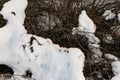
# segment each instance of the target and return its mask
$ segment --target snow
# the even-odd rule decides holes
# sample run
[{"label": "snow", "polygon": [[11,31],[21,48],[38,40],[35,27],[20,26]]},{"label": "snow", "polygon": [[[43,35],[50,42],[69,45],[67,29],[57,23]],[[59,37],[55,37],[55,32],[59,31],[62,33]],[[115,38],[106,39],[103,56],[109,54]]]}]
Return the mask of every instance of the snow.
[{"label": "snow", "polygon": [[116,61],[112,63],[112,69],[114,73],[115,76],[110,80],[120,80],[120,61]]},{"label": "snow", "polygon": [[93,21],[89,18],[85,10],[83,10],[79,16],[79,22],[78,26],[80,30],[81,31],[86,32],[95,33],[96,27],[96,26]]},{"label": "snow", "polygon": [[87,37],[87,40],[88,46],[91,51],[92,55],[93,53],[93,58],[97,58],[98,60],[95,61],[95,60],[92,61],[97,62],[98,62],[100,57],[102,56],[102,51],[100,49],[100,44],[99,46],[100,41],[94,34],[96,30],[96,26],[92,20],[87,16],[89,15],[87,15],[85,10],[83,10],[79,16],[78,23],[78,27],[72,29],[72,34],[75,35],[73,34],[78,34],[84,36],[86,39]]},{"label": "snow", "polygon": [[118,18],[118,19],[120,23],[120,13],[117,14]]},{"label": "snow", "polygon": [[109,60],[118,61],[119,59],[115,56],[111,54],[105,54],[105,57]]},{"label": "snow", "polygon": [[105,18],[107,20],[115,18],[116,14],[114,13],[110,10],[106,10],[103,14],[103,15]]},{"label": "snow", "polygon": [[[32,74],[32,78],[36,79],[37,80],[85,80],[83,73],[84,59],[84,55],[82,51],[80,49],[76,48],[65,48],[58,46],[60,45],[53,44],[51,40],[36,36],[37,35],[28,34],[23,25],[24,24],[25,14],[25,9],[28,3],[27,4],[27,0],[10,0],[4,4],[2,9],[0,12],[3,16],[8,22],[4,27],[0,28],[0,64],[4,64],[12,68],[14,72],[14,74],[21,75],[25,75],[25,73],[28,69]],[[17,79],[15,80],[26,80],[22,78],[24,77],[19,76],[17,77],[16,75]],[[12,78],[8,80],[14,80],[14,78]]]}]

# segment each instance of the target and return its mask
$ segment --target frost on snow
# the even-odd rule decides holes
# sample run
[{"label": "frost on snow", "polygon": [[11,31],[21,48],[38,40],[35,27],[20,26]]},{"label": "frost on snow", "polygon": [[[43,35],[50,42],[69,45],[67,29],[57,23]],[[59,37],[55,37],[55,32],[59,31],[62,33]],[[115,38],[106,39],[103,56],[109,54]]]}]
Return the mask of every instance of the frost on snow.
[{"label": "frost on snow", "polygon": [[[57,45],[53,44],[51,40],[49,39],[45,39],[41,37],[35,36],[37,35],[27,34],[27,32],[24,28],[23,23],[24,25],[25,13],[25,9],[27,5],[27,0],[11,0],[4,4],[4,5],[0,13],[8,22],[4,27],[0,28],[0,64],[4,64],[12,68],[14,72],[14,74],[24,75],[27,70],[29,70],[32,74],[32,78],[34,78],[38,80],[85,80],[83,75],[84,57],[84,56],[80,49],[76,48],[68,48],[70,49],[60,47]],[[20,78],[21,80],[25,80],[21,77],[17,77]],[[12,78],[8,80],[14,80]]]},{"label": "frost on snow", "polygon": [[77,28],[73,28],[72,33],[73,34],[77,34],[75,33],[82,35],[88,39],[87,42],[88,42],[88,46],[91,51],[93,54],[93,58],[98,58],[102,56],[102,51],[101,53],[100,46],[99,45],[100,41],[94,34],[96,30],[96,26],[92,20],[90,19],[88,15],[87,15],[85,10],[83,10],[79,16],[78,25],[78,27]]}]

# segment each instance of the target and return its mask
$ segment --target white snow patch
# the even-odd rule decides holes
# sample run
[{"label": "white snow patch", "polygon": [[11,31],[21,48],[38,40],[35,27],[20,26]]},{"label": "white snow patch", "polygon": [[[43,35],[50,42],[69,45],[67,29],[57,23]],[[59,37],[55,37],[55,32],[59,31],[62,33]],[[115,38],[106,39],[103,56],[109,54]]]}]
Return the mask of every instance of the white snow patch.
[{"label": "white snow patch", "polygon": [[120,13],[117,14],[118,18],[118,19],[120,23]]},{"label": "white snow patch", "polygon": [[108,60],[112,60],[117,61],[120,60],[115,56],[111,54],[105,54],[105,56]]},{"label": "white snow patch", "polygon": [[86,32],[95,33],[96,27],[96,26],[93,21],[89,18],[85,10],[83,10],[79,16],[79,21],[78,26],[80,31]]},{"label": "white snow patch", "polygon": [[[88,46],[91,51],[91,53],[95,54],[93,55],[94,57],[92,58],[96,58],[99,59],[102,55],[102,51],[100,49],[100,44],[99,46],[100,41],[94,34],[96,30],[96,26],[92,20],[87,16],[89,15],[87,15],[85,10],[83,10],[79,16],[78,27],[77,28],[73,28],[72,31],[73,36],[74,34],[78,34],[84,36],[86,39],[87,37],[87,40]],[[98,60],[95,61],[94,59],[94,62],[98,62],[100,60],[96,61]]]},{"label": "white snow patch", "polygon": [[106,10],[103,14],[103,15],[105,18],[107,20],[115,18],[116,14],[114,13],[110,10]]},{"label": "white snow patch", "polygon": [[[27,34],[27,32],[24,28],[23,23],[24,25],[25,13],[25,9],[27,5],[27,0],[10,0],[4,4],[4,6],[0,12],[0,14],[2,14],[4,18],[8,20],[8,23],[2,28],[0,28],[0,64],[4,64],[12,68],[14,72],[14,74],[23,75],[24,75],[26,70],[28,70],[32,72],[32,78],[34,78],[38,80],[85,80],[83,73],[84,59],[84,55],[82,51],[81,53],[81,50],[77,48],[63,48],[58,45],[53,44],[51,40],[36,36],[37,35]],[[16,80],[18,79],[24,80],[22,77],[18,77]],[[8,80],[14,80],[13,78],[12,78]]]},{"label": "white snow patch", "polygon": [[116,61],[112,63],[112,69],[114,73],[115,76],[110,80],[120,80],[120,61]]}]

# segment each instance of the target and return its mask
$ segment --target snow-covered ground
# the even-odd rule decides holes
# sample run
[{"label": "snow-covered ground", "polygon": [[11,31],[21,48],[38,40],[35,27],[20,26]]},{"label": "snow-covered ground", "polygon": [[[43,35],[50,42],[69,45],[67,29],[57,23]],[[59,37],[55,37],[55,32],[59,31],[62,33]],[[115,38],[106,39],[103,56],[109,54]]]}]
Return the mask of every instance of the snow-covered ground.
[{"label": "snow-covered ground", "polygon": [[[0,13],[8,22],[7,23],[4,27],[0,28],[0,64],[4,64],[8,66],[13,69],[14,73],[14,75],[25,75],[26,71],[30,71],[32,74],[32,78],[36,79],[37,80],[85,80],[85,78],[83,74],[84,60],[85,58],[83,53],[80,49],[76,48],[67,48],[61,47],[57,44],[53,44],[51,40],[50,39],[46,39],[35,35],[29,34],[27,34],[27,32],[24,27],[24,20],[26,16],[25,15],[25,9],[28,3],[27,0],[10,0],[4,4],[2,9]],[[88,40],[88,46],[92,53],[95,58],[96,56],[100,59],[102,55],[102,51],[100,49],[100,44],[99,46],[100,41],[94,34],[96,30],[96,26],[92,20],[90,19],[85,10],[83,10],[79,16],[79,23],[77,28],[73,28],[73,34],[78,33],[85,36]],[[118,58],[113,55],[109,54],[105,54],[106,59],[113,61],[112,64],[112,69],[115,75],[111,80],[120,80],[120,62]],[[115,17],[115,14],[113,13],[109,10],[107,10],[103,15],[106,19],[107,20],[111,19]],[[21,76],[17,76],[15,77],[11,77],[11,79],[6,79],[9,80],[31,80],[26,78],[26,79]],[[112,40],[112,38],[108,37],[106,38]],[[118,20],[119,18],[120,17],[118,13]]]},{"label": "snow-covered ground", "polygon": [[98,62],[100,57],[102,56],[102,53],[100,49],[100,44],[99,46],[100,41],[94,34],[96,30],[96,26],[92,20],[92,18],[91,20],[84,9],[79,16],[78,23],[78,27],[77,28],[73,28],[72,33],[73,34],[77,34],[75,33],[82,35],[86,38],[87,38],[87,40],[88,46],[91,51],[91,52],[93,55],[93,59],[96,58],[98,59],[96,60],[97,61],[93,60],[94,62]]},{"label": "snow-covered ground", "polygon": [[[24,24],[25,14],[25,9],[28,3],[27,4],[27,0],[11,0],[7,2],[6,2],[3,7],[0,13],[8,22],[7,23],[4,27],[0,28],[0,64],[4,64],[8,66],[13,69],[14,73],[14,74],[21,75],[25,75],[25,73],[28,69],[32,74],[32,78],[39,80],[85,80],[83,73],[84,59],[84,55],[82,51],[80,49],[76,48],[65,48],[58,46],[60,45],[53,44],[51,40],[36,36],[37,35],[28,34],[23,25]],[[19,76],[15,80],[25,80],[25,79]],[[13,80],[15,79],[13,78],[9,79],[7,80]]]}]

